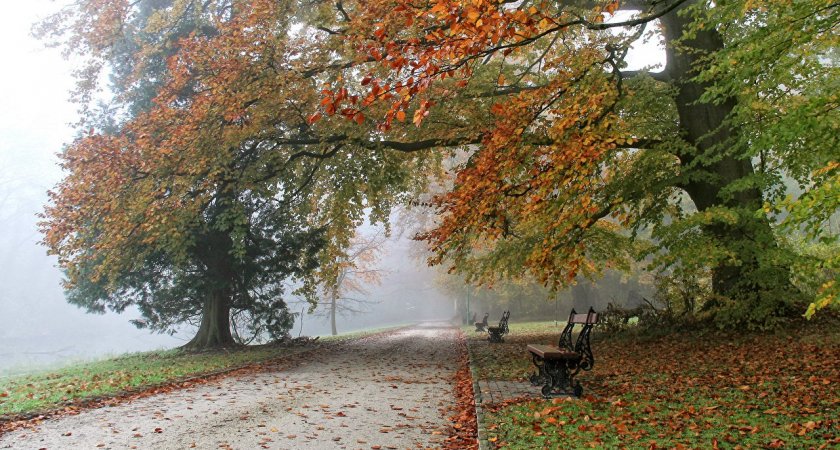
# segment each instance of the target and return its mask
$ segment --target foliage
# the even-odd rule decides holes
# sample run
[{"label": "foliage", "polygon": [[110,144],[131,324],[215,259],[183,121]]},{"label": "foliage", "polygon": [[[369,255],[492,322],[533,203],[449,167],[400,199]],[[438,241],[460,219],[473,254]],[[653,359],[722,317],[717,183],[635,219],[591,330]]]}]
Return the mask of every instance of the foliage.
[{"label": "foliage", "polygon": [[825,236],[822,242],[816,242],[794,235],[788,239],[788,243],[799,256],[797,263],[794,267],[795,283],[806,293],[818,300],[810,304],[805,316],[811,318],[819,309],[830,307],[836,309],[840,308],[840,304],[836,301],[838,293],[837,281],[840,277],[840,243],[837,239],[837,234]]},{"label": "foliage", "polygon": [[[714,331],[593,340],[593,351],[596,361],[593,370],[578,376],[585,390],[581,400],[547,400],[528,398],[485,408],[484,425],[497,448],[634,448],[642,445],[646,448],[720,448],[740,446],[744,448],[804,448],[837,445],[840,426],[837,421],[838,377],[840,337],[835,319],[827,317],[817,323],[800,321],[783,333],[765,334]],[[469,340],[472,363],[480,379],[519,379],[533,367],[522,343],[545,343],[557,340],[560,330],[530,325],[530,332],[522,326],[522,332],[512,331],[505,343],[489,346],[479,338]]]},{"label": "foliage", "polygon": [[[387,151],[363,131],[339,122],[313,125],[306,119],[320,98],[315,79],[332,77],[342,69],[330,62],[342,42],[337,39],[310,39],[293,31],[316,13],[293,2],[256,1],[246,7],[231,1],[146,0],[129,4],[118,0],[85,0],[69,7],[44,23],[43,31],[87,64],[79,74],[78,98],[85,114],[81,126],[92,125],[62,153],[68,176],[53,192],[42,223],[46,244],[67,272],[67,285],[73,301],[95,311],[107,307],[118,311],[137,303],[146,319],[139,323],[163,331],[196,316],[202,317],[196,347],[230,344],[229,320],[240,336],[282,337],[293,321],[281,296],[293,286],[314,302],[312,276],[318,252],[324,239],[355,229],[366,214],[379,223],[387,219],[390,208],[426,183],[410,176],[436,164],[437,159]],[[99,112],[90,107],[103,69],[112,72],[113,103]],[[326,250],[344,251],[334,245]]]},{"label": "foliage", "polygon": [[[703,96],[703,101],[718,102],[727,97],[736,97],[740,100],[729,118],[729,125],[741,131],[732,145],[738,146],[750,157],[758,160],[758,178],[752,182],[762,185],[767,199],[766,212],[784,212],[783,230],[796,237],[802,229],[809,240],[828,244],[837,242],[838,234],[830,230],[830,219],[840,211],[840,164],[837,159],[840,124],[837,89],[840,85],[840,61],[836,52],[840,39],[834,30],[840,20],[840,9],[836,4],[821,1],[801,2],[770,1],[766,2],[733,2],[713,8],[695,8],[699,19],[695,29],[712,24],[727,23],[728,29],[724,36],[729,39],[725,48],[709,55],[698,78],[715,84]],[[799,275],[820,277],[820,273],[835,272],[834,278],[828,277],[812,298],[816,298],[805,313],[810,318],[816,310],[838,302],[837,257],[823,258],[816,262],[807,256],[795,263]],[[788,176],[797,182],[802,192],[794,197],[781,188],[780,179]]]},{"label": "foliage", "polygon": [[489,285],[473,286],[466,282],[463,277],[455,274],[440,274],[437,280],[438,286],[451,297],[457,299],[461,314],[466,318],[467,300],[469,296],[470,312],[477,315],[476,321],[480,320],[484,313],[490,313],[491,320],[508,310],[512,311],[514,322],[525,320],[541,320],[551,318],[562,320],[568,317],[569,310],[574,308],[578,311],[585,311],[592,307],[599,311],[605,310],[610,304],[623,307],[635,307],[653,292],[648,278],[636,272],[628,274],[615,270],[608,270],[599,276],[588,279],[581,276],[576,279],[573,285],[559,292],[551,289],[525,275],[498,280]]},{"label": "foliage", "polygon": [[654,299],[658,305],[662,306],[670,315],[686,315],[690,316],[703,309],[712,296],[709,275],[707,271],[699,271],[687,270],[679,266],[671,273],[658,273],[655,280],[656,292]]},{"label": "foliage", "polygon": [[[219,224],[204,222],[230,235],[236,244],[253,205],[235,206],[241,195],[251,195],[260,203],[283,197],[292,230],[308,230],[307,224],[328,225],[344,244],[328,247],[335,257],[346,251],[347,238],[369,212],[372,222],[386,222],[393,205],[406,202],[444,172],[442,147],[468,157],[454,168],[454,185],[434,201],[441,219],[421,237],[433,247],[433,264],[446,262],[472,280],[489,282],[501,276],[520,276],[523,269],[553,289],[651,255],[658,268],[681,266],[710,270],[714,295],[721,297],[721,319],[765,327],[796,309],[800,297],[792,282],[791,268],[803,261],[778,243],[773,209],[788,212],[788,229],[819,224],[836,211],[837,89],[836,38],[837,6],[822,0],[755,2],[743,0],[717,5],[697,0],[560,2],[511,2],[444,0],[425,3],[386,0],[301,3],[292,0],[251,2],[172,0],[84,0],[49,23],[88,64],[79,74],[79,102],[90,104],[101,69],[110,67],[119,86],[115,108],[107,108],[93,133],[82,137],[67,151],[107,159],[122,168],[110,182],[70,185],[53,200],[66,204],[65,215],[87,201],[88,188],[124,192],[116,186],[139,185],[135,205],[101,203],[65,223],[49,222],[59,210],[48,210],[49,243],[67,265],[92,248],[85,273],[96,279],[106,267],[112,280],[160,248],[185,261],[196,237],[190,233],[208,205],[230,205]],[[667,63],[662,72],[626,71],[629,46],[652,37],[666,43]],[[783,178],[792,176],[806,190],[799,198],[784,201]],[[146,246],[129,258],[117,250],[136,237]],[[86,239],[65,240],[93,223],[100,227]],[[830,281],[822,290],[820,305],[833,300],[836,284]],[[640,242],[638,236],[648,229],[655,245]],[[651,33],[645,28],[659,20],[664,25]],[[624,7],[637,9],[629,15],[615,15]],[[94,218],[114,216],[100,225]]]},{"label": "foliage", "polygon": [[[489,313],[491,322],[500,317],[503,311],[511,310],[515,321],[528,317],[532,318],[543,317],[554,317],[558,306],[559,296],[533,280],[522,279],[514,280],[501,280],[490,286],[470,286],[461,276],[446,274],[440,274],[436,280],[437,286],[450,297],[457,299],[460,312],[467,322],[471,325],[470,317],[467,317],[467,301],[469,301],[470,314],[477,316],[476,321],[480,321],[484,313]],[[567,309],[565,297],[563,311]]]},{"label": "foliage", "polygon": [[[327,83],[322,102],[324,116],[341,115],[358,121],[371,105],[383,105],[378,126],[384,131],[410,117],[416,126],[436,121],[435,110],[445,103],[447,112],[471,117],[482,110],[491,120],[477,122],[476,135],[461,134],[461,144],[478,144],[465,163],[457,168],[453,189],[435,200],[443,217],[432,230],[422,235],[436,253],[432,263],[446,262],[473,279],[488,281],[526,268],[536,279],[555,287],[570,283],[578,274],[591,275],[636,257],[631,238],[648,226],[657,245],[649,249],[661,269],[675,264],[711,269],[713,293],[723,298],[721,318],[764,328],[790,313],[800,300],[789,273],[796,257],[779,245],[765,202],[795,211],[798,203],[781,203],[784,177],[793,177],[808,188],[801,201],[820,210],[811,217],[818,222],[835,212],[832,154],[837,147],[836,65],[828,60],[836,43],[837,5],[819,0],[800,2],[729,2],[723,7],[700,1],[633,2],[509,2],[440,0],[426,4],[380,1],[343,4],[341,19],[328,33],[345,36],[375,64],[358,86],[350,78]],[[663,72],[625,71],[627,51],[632,44],[651,37],[664,39],[668,60]],[[664,25],[658,32],[646,33],[645,26],[659,19]],[[631,15],[613,16],[624,6],[637,11]]]},{"label": "foliage", "polygon": [[[186,73],[169,73],[170,81],[155,93],[153,105],[141,110],[115,130],[81,136],[61,155],[68,176],[51,195],[52,205],[47,208],[42,226],[47,244],[66,271],[69,300],[92,311],[102,311],[106,306],[118,312],[135,303],[146,320],[136,323],[164,332],[197,316],[206,321],[211,314],[209,302],[222,302],[214,316],[226,316],[229,310],[248,312],[250,332],[280,338],[293,323],[281,297],[287,277],[300,277],[314,268],[313,253],[320,249],[319,231],[300,224],[307,204],[289,194],[297,181],[291,177],[254,188],[252,176],[235,178],[237,173],[254,171],[253,161],[260,150],[255,142],[243,141],[241,124],[230,123],[230,113],[209,108],[195,97],[201,90]],[[118,100],[138,109],[141,102],[131,91]],[[140,41],[129,56],[137,58],[150,43]],[[195,47],[183,45],[179,52],[193,52],[197,61],[203,58]],[[133,77],[154,76],[142,64]],[[162,21],[169,11],[160,10],[148,17]],[[224,329],[219,340],[205,345],[228,345]],[[172,42],[183,35],[176,30],[168,39]],[[175,10],[170,20],[180,22]],[[124,20],[132,18],[126,8]]]}]

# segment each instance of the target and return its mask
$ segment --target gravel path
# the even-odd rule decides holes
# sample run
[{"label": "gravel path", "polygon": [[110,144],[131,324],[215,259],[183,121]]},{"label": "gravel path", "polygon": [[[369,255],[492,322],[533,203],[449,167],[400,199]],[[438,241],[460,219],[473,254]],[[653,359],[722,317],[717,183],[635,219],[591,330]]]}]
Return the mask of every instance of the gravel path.
[{"label": "gravel path", "polygon": [[426,323],[408,329],[364,338],[317,350],[292,368],[283,368],[281,363],[273,370],[255,374],[226,378],[191,388],[145,398],[116,406],[86,411],[78,415],[45,421],[35,429],[15,431],[0,437],[0,449],[98,449],[268,448],[275,449],[410,449],[439,447],[448,433],[446,409],[453,406],[453,377],[457,369],[456,329],[444,323]]}]

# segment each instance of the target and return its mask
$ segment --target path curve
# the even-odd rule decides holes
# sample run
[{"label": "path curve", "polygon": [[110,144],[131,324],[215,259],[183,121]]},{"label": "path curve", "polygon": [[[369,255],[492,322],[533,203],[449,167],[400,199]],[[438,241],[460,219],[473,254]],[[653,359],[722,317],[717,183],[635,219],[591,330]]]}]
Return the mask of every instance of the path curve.
[{"label": "path curve", "polygon": [[66,448],[139,449],[228,448],[241,449],[395,449],[440,447],[450,430],[446,412],[454,407],[453,380],[458,367],[457,329],[446,323],[424,323],[413,327],[359,339],[313,351],[293,368],[283,368],[282,360],[274,369],[259,373],[225,378],[195,387],[139,399],[128,403],[86,411],[79,414],[46,421],[31,429],[13,431],[0,437],[0,449],[62,449]]}]

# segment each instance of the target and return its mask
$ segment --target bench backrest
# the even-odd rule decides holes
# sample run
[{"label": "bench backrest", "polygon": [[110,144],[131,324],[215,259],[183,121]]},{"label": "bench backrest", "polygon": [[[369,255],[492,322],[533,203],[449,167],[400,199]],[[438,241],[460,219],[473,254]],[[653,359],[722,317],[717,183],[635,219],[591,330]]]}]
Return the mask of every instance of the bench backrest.
[{"label": "bench backrest", "polygon": [[[589,338],[592,329],[599,319],[599,315],[591,306],[588,313],[582,314],[576,313],[573,308],[566,326],[561,334],[558,347],[581,354],[583,356],[581,364],[581,368],[585,370],[591,369],[594,364],[594,358],[591,350]],[[571,342],[574,328],[576,324],[582,324],[583,326],[575,342]]]},{"label": "bench backrest", "polygon": [[504,331],[504,333],[508,333],[508,320],[510,315],[510,311],[504,311],[500,320],[499,325],[498,327]]},{"label": "bench backrest", "polygon": [[598,318],[599,314],[590,307],[590,312],[586,313],[575,313],[573,309],[568,322],[568,323],[579,324],[594,324],[598,322]]}]

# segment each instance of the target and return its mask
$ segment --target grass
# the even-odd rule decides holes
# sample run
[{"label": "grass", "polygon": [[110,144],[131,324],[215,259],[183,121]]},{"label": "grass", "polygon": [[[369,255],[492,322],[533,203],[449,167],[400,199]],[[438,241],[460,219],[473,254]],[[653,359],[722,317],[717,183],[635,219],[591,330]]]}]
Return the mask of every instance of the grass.
[{"label": "grass", "polygon": [[[90,399],[119,395],[127,391],[134,391],[252,364],[268,361],[286,356],[297,351],[295,347],[287,347],[266,345],[227,351],[188,353],[176,349],[172,350],[136,353],[103,360],[76,364],[62,368],[28,375],[0,378],[0,421],[4,416],[11,417],[58,409]],[[400,327],[370,329],[321,338],[321,342],[331,342],[358,338]]]},{"label": "grass", "polygon": [[492,344],[488,342],[486,334],[475,332],[475,326],[462,327],[468,337],[471,361],[476,371],[476,376],[481,379],[492,379],[513,380],[521,378],[528,372],[533,372],[533,366],[529,357],[524,353],[526,345],[532,343],[551,343],[556,344],[565,322],[541,322],[509,323],[510,333],[504,337],[505,342],[501,344]]},{"label": "grass", "polygon": [[[497,447],[514,449],[565,448],[835,448],[840,444],[840,328],[835,321],[821,323],[798,323],[788,332],[767,334],[708,331],[657,336],[629,335],[612,337],[594,336],[593,349],[596,360],[594,369],[578,376],[586,391],[582,399],[540,399],[534,387],[535,397],[489,408],[483,420],[490,439]],[[520,379],[534,369],[524,346],[529,343],[556,343],[561,329],[552,323],[510,324],[511,332],[503,344],[488,344],[484,336],[474,332],[469,340],[471,358],[480,379]]]}]

